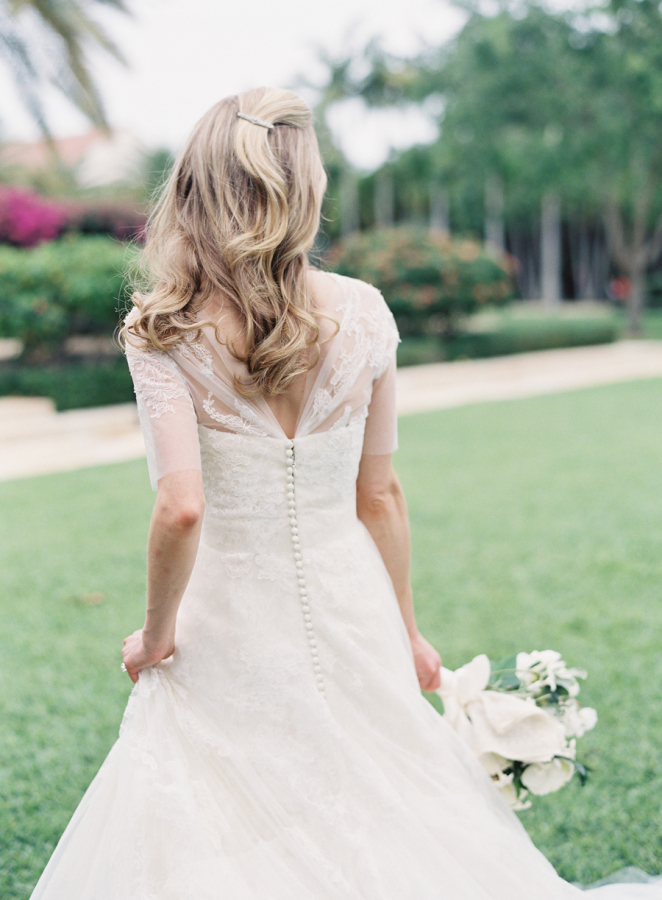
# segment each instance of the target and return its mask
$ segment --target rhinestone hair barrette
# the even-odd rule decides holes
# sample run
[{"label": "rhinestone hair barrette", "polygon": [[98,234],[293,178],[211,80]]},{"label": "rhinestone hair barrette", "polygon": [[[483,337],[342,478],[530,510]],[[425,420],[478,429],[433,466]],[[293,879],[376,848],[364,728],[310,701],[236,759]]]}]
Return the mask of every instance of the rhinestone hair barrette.
[{"label": "rhinestone hair barrette", "polygon": [[274,125],[267,122],[259,118],[252,116],[239,112],[237,112],[237,116],[256,125],[266,128],[269,130],[273,129]]}]

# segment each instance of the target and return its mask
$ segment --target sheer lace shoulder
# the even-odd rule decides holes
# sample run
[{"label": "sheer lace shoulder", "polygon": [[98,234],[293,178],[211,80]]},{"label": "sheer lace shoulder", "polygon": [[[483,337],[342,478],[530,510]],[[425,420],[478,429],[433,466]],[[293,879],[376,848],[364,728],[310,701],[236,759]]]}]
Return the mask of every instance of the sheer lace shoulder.
[{"label": "sheer lace shoulder", "polygon": [[333,279],[340,286],[342,301],[337,311],[340,321],[335,347],[330,348],[328,370],[323,367],[305,413],[309,420],[304,422],[308,433],[314,433],[333,426],[342,416],[349,422],[355,415],[367,417],[363,449],[365,453],[388,454],[397,449],[397,420],[395,402],[396,351],[399,338],[395,321],[381,293],[371,285],[345,276],[333,275]]},{"label": "sheer lace shoulder", "polygon": [[127,348],[127,359],[134,382],[135,393],[143,406],[148,410],[151,417],[159,418],[165,413],[172,413],[176,411],[174,401],[184,400],[186,406],[193,407],[192,399],[179,369],[173,359],[166,352],[149,349],[143,350]]},{"label": "sheer lace shoulder", "polygon": [[145,349],[127,342],[126,355],[133,382],[152,486],[156,487],[158,480],[166,474],[187,469],[201,470],[200,449],[197,428],[197,415],[187,381],[176,362],[168,353],[154,349]]},{"label": "sheer lace shoulder", "polygon": [[[397,446],[395,403],[395,353],[399,337],[394,319],[380,292],[369,284],[347,277],[316,272],[312,281],[321,330],[320,359],[304,378],[303,393],[296,424],[295,438],[339,427],[347,427],[354,418],[366,420],[364,452],[372,453],[392,453]],[[202,326],[199,338],[182,340],[168,352],[127,347],[127,356],[135,385],[153,481],[178,468],[199,468],[198,426],[218,431],[261,437],[283,438],[284,431],[265,398],[244,399],[234,388],[234,377],[246,377],[244,365],[233,357],[212,326]]]}]

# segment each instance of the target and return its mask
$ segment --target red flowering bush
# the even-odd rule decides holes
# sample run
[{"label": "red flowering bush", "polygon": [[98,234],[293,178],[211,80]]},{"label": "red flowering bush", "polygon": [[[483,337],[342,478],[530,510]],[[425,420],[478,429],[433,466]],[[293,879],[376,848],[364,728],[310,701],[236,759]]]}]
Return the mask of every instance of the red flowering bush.
[{"label": "red flowering bush", "polygon": [[340,241],[328,253],[327,262],[334,271],[372,283],[382,291],[403,333],[418,334],[433,330],[432,323],[436,320],[438,329],[449,335],[458,329],[458,317],[472,313],[488,303],[504,303],[514,296],[511,259],[497,255],[478,242],[467,239],[453,239],[446,234],[415,226],[400,226],[355,233]]},{"label": "red flowering bush", "polygon": [[68,213],[64,206],[45,199],[31,192],[0,185],[0,242],[18,247],[32,247],[40,243],[56,239],[66,228]]}]

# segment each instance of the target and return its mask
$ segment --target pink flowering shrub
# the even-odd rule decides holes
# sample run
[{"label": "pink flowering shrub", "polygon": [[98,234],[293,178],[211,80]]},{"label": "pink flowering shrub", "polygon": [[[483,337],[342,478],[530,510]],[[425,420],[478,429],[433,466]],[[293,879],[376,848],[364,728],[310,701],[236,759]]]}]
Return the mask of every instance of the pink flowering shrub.
[{"label": "pink flowering shrub", "polygon": [[331,248],[326,260],[331,269],[343,275],[360,278],[380,288],[403,333],[416,334],[425,333],[433,319],[440,325],[443,333],[450,335],[458,330],[461,317],[471,314],[488,304],[502,304],[513,298],[513,259],[495,253],[476,240],[452,238],[446,234],[411,224],[354,233],[339,241]]},{"label": "pink flowering shrub", "polygon": [[144,242],[146,214],[139,204],[121,203],[57,202],[43,198],[32,192],[0,184],[0,243],[26,248],[57,239],[64,233],[97,234],[108,235],[118,240]]},{"label": "pink flowering shrub", "polygon": [[0,186],[0,243],[8,244],[18,247],[32,247],[38,244],[56,239],[66,228],[68,215],[66,207],[45,199],[31,192],[6,186]]}]

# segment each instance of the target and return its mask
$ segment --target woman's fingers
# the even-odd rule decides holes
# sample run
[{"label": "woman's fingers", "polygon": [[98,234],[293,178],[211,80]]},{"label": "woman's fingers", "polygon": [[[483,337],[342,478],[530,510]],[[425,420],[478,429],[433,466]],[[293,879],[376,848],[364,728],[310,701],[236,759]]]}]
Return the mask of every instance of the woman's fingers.
[{"label": "woman's fingers", "polygon": [[138,630],[125,638],[122,653],[123,660],[127,673],[133,682],[137,682],[140,670],[155,665],[174,653],[174,642],[160,651],[149,650],[145,647],[142,630]]},{"label": "woman's fingers", "polygon": [[144,652],[142,642],[142,631],[138,630],[124,639],[122,653],[123,661],[127,673],[134,684],[138,681],[139,672],[147,663],[143,660]]},{"label": "woman's fingers", "polygon": [[423,690],[428,691],[434,691],[440,688],[441,682],[440,665],[432,674],[426,686],[423,687]]},{"label": "woman's fingers", "polygon": [[417,675],[421,689],[425,691],[431,691],[435,690],[439,687],[441,682],[440,678],[441,658],[435,649],[421,636],[418,634],[412,644],[415,666]]}]

